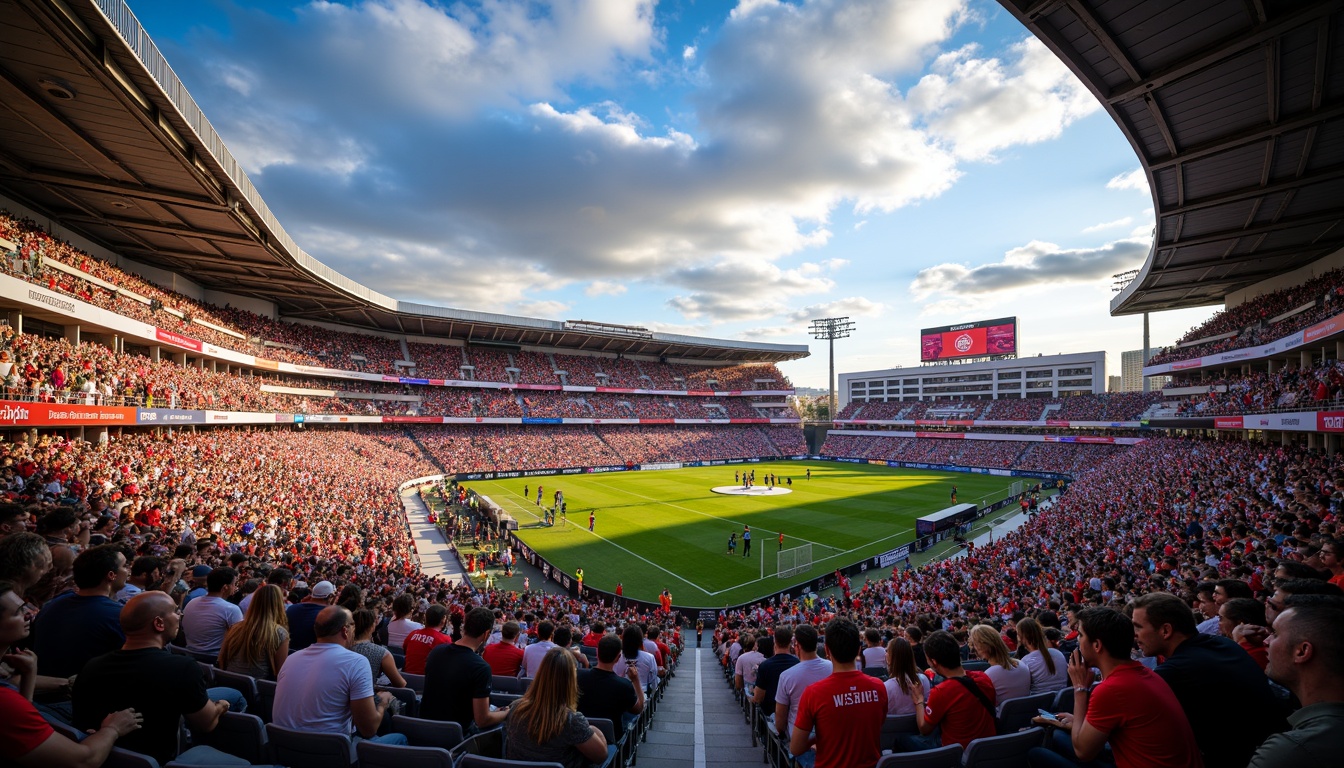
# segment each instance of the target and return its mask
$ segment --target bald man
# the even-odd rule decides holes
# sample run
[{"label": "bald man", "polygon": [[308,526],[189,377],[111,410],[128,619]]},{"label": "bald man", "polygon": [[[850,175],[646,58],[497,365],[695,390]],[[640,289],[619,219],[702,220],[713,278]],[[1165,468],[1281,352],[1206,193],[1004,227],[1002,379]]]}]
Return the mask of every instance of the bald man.
[{"label": "bald man", "polygon": [[[177,635],[180,619],[175,601],[164,592],[150,591],[133,596],[120,611],[120,625],[127,638],[121,648],[88,661],[76,680],[72,695],[75,726],[81,729],[96,728],[108,714],[131,707],[145,716],[142,729],[118,738],[117,746],[151,756],[163,764],[178,758],[178,724],[181,717],[197,735],[212,732],[225,712],[244,708],[244,700],[239,692],[225,688],[207,689],[200,667],[192,659],[167,652],[167,645]],[[201,744],[182,753],[181,760],[199,764],[222,765],[250,765],[245,761]]]},{"label": "bald man", "polygon": [[279,674],[273,709],[273,722],[281,727],[313,733],[332,733],[384,743],[406,745],[406,736],[397,733],[375,736],[393,697],[386,691],[375,694],[368,659],[350,649],[355,633],[351,612],[342,606],[327,606],[316,615],[313,628],[316,642],[288,656]]}]

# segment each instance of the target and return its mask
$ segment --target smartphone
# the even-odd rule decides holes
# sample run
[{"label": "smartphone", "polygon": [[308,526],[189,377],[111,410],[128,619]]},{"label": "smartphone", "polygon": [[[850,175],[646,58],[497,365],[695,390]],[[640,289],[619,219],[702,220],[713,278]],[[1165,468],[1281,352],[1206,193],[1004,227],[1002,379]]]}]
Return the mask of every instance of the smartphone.
[{"label": "smartphone", "polygon": [[1043,709],[1038,709],[1039,716],[1050,721],[1059,722],[1058,717],[1053,713]]}]

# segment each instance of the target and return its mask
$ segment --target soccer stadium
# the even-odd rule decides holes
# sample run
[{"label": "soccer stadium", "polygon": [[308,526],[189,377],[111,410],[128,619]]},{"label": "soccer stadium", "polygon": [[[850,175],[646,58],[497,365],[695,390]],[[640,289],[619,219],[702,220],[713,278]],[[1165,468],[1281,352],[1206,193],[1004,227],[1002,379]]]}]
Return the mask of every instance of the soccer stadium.
[{"label": "soccer stadium", "polygon": [[[376,200],[395,184],[391,170],[364,186],[321,183],[297,204],[298,156],[343,168],[319,126],[338,116],[310,113],[311,147],[288,145],[280,116],[205,110],[177,72],[209,70],[229,35],[178,30],[164,5],[123,0],[0,0],[0,764],[22,766],[221,766],[494,768],[1032,766],[1339,766],[1344,750],[1344,77],[1344,3],[1313,0],[999,0],[997,5],[807,0],[720,8],[738,28],[688,42],[679,58],[719,66],[772,19],[801,19],[802,39],[854,28],[878,41],[889,18],[934,65],[916,85],[863,77],[915,102],[971,71],[978,42],[932,56],[959,29],[1000,22],[1071,79],[1138,158],[1154,221],[1139,268],[1118,275],[1107,320],[1144,319],[1134,392],[1110,387],[1102,342],[1044,355],[1046,329],[1023,318],[980,315],[973,291],[945,326],[884,326],[885,352],[831,360],[829,409],[805,417],[794,373],[823,355],[815,345],[773,342],[769,329],[718,335],[604,310],[555,302],[490,301],[511,264],[476,248],[501,221],[453,232],[461,257],[430,276],[387,260],[354,278],[327,262],[365,247],[312,209]],[[648,25],[658,3],[369,3],[295,3],[277,22],[245,2],[190,9],[265,26],[261,51],[293,65],[274,79],[302,113],[308,89],[360,92],[364,64],[325,71],[302,23],[331,23],[342,57],[366,55],[355,18],[393,23],[407,58],[504,115],[486,70],[527,59],[560,28],[575,34],[556,55],[593,94],[607,73],[588,48],[623,17]],[[641,143],[637,115],[570,111],[560,98],[529,107],[573,132],[601,127],[612,146],[684,153],[669,198],[631,201],[648,218],[695,190],[689,135]],[[415,42],[419,23],[460,54],[479,41],[455,38],[504,22],[550,30],[503,44],[455,80]],[[470,186],[424,206],[426,220],[471,220],[497,196],[519,206],[554,179],[507,191],[461,157]],[[1150,339],[1149,316],[1217,307],[1179,337]],[[639,274],[591,281],[587,296],[642,300]],[[608,239],[616,215],[587,206],[576,238]],[[422,298],[435,281],[485,298],[462,309]],[[210,70],[235,95],[259,93],[240,65]],[[673,263],[695,248],[670,229],[657,258],[627,264]],[[783,274],[781,292],[837,268],[838,259]],[[629,162],[564,146],[572,169]],[[848,317],[814,321],[814,337],[834,345]],[[711,269],[684,267],[687,284],[732,283]],[[691,318],[717,300],[707,291],[677,300]],[[938,196],[943,187],[884,206],[858,200],[863,215]],[[385,128],[389,144],[420,141],[412,127]],[[769,143],[786,127],[755,124],[750,139]],[[817,304],[775,317],[816,317],[840,304]],[[563,225],[545,220],[510,224],[523,234]],[[761,171],[717,146],[743,178]],[[806,66],[860,54],[827,48]],[[752,106],[725,96],[718,120]],[[864,166],[882,164],[882,150],[860,146]],[[422,72],[397,85],[421,97]],[[968,136],[994,134],[983,114]],[[392,102],[347,105],[376,115]],[[989,166],[1003,158],[958,148]],[[745,246],[720,232],[722,252]]]}]

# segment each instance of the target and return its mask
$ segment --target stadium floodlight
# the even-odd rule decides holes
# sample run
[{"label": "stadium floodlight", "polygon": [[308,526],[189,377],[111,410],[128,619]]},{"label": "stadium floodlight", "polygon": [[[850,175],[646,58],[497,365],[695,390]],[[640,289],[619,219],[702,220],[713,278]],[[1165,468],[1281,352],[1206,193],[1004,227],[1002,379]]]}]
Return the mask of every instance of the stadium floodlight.
[{"label": "stadium floodlight", "polygon": [[827,340],[829,344],[830,361],[828,382],[829,402],[829,409],[828,416],[829,420],[834,421],[836,413],[835,365],[834,358],[834,341],[839,338],[848,338],[854,328],[854,322],[847,317],[833,318],[813,319],[809,331],[817,340]]}]

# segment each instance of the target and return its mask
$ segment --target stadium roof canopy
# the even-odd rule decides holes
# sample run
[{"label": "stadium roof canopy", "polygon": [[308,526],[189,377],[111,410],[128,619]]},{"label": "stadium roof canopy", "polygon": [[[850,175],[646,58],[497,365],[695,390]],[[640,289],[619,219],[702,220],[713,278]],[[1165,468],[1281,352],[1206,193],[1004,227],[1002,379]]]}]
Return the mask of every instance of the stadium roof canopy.
[{"label": "stadium roof canopy", "polygon": [[1111,314],[1129,314],[1219,303],[1230,292],[1298,268],[1344,246],[1344,2],[1257,0],[999,0],[1077,74],[1108,110],[1136,151],[1152,188],[1157,221],[1154,247],[1137,276],[1112,302]]},{"label": "stadium roof canopy", "polygon": [[476,341],[706,360],[784,361],[808,356],[808,346],[744,342],[659,333],[607,323],[565,322],[470,311],[398,301],[343,276],[305,253],[288,235],[123,0],[0,0],[0,192],[126,258],[180,274],[204,287],[274,302],[283,316],[339,323],[391,332]]}]

